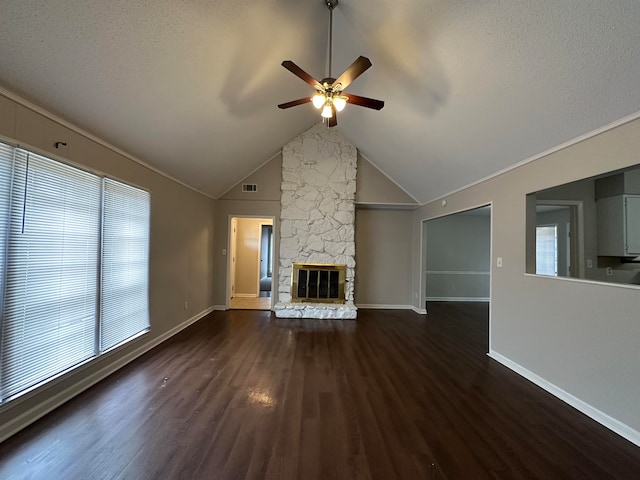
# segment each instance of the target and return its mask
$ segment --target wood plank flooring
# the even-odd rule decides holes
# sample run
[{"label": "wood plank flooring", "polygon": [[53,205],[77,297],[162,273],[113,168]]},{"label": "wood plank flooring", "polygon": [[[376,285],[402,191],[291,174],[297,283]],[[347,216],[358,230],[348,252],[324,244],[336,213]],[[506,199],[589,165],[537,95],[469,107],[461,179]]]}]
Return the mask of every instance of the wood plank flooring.
[{"label": "wood plank flooring", "polygon": [[469,304],[430,304],[430,314],[426,317],[407,311],[360,310],[357,321],[276,319],[269,311],[239,311],[215,312],[0,445],[0,479],[307,479],[640,479],[640,449],[601,426],[487,357],[487,305]]},{"label": "wood plank flooring", "polygon": [[230,309],[257,310],[270,310],[272,302],[270,297],[264,297],[234,297],[230,299],[229,306]]}]

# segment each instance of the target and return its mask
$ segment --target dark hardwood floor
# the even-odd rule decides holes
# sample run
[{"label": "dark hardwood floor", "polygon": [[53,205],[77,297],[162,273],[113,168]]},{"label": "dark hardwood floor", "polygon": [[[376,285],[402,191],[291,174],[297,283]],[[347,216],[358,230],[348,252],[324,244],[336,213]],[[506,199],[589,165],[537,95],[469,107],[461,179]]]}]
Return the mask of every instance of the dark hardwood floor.
[{"label": "dark hardwood floor", "polygon": [[360,310],[357,321],[276,319],[269,312],[237,310],[212,314],[0,445],[0,479],[375,479],[629,479],[640,478],[640,449],[558,400],[486,356],[488,339],[487,305],[469,304],[430,304],[430,314],[426,317],[407,311]]}]

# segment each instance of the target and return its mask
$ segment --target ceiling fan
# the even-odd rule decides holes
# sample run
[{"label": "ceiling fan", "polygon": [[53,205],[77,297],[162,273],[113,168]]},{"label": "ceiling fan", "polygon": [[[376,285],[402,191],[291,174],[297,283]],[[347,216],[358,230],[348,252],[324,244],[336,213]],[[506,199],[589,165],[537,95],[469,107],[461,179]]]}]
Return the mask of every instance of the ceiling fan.
[{"label": "ceiling fan", "polygon": [[280,109],[285,109],[311,102],[316,108],[320,110],[323,121],[329,127],[337,126],[337,113],[343,110],[347,103],[377,110],[384,108],[384,101],[373,99],[352,94],[345,94],[344,91],[349,84],[372,66],[370,59],[360,55],[337,79],[331,76],[332,34],[332,20],[333,10],[338,4],[340,0],[323,0],[330,12],[329,33],[329,76],[318,81],[290,60],[283,61],[281,65],[292,73],[300,78],[316,90],[316,94],[311,97],[306,97],[277,105]]}]

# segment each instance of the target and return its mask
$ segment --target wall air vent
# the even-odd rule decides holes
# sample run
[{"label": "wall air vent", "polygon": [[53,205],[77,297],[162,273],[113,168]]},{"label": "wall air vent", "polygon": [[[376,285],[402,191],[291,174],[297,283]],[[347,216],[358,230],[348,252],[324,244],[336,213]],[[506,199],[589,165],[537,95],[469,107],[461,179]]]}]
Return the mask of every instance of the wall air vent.
[{"label": "wall air vent", "polygon": [[257,192],[257,184],[242,184],[242,192]]}]

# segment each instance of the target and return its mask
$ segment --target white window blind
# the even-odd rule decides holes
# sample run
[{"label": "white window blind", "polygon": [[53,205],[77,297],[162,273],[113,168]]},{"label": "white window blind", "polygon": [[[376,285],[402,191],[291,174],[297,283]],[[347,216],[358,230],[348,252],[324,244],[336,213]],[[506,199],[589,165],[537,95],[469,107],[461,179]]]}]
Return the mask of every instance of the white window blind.
[{"label": "white window blind", "polygon": [[109,179],[104,179],[104,215],[102,265],[101,332],[100,344],[103,351],[113,347],[130,337],[149,328],[148,307],[148,262],[149,240],[149,193]]},{"label": "white window blind", "polygon": [[0,143],[0,402],[16,396],[148,330],[148,270],[150,199],[148,192]]},{"label": "white window blind", "polygon": [[95,355],[95,341],[97,305],[101,181],[99,177],[28,152],[16,150],[11,200],[10,223],[6,263],[6,279],[2,327],[2,397],[6,398],[81,362]]}]

